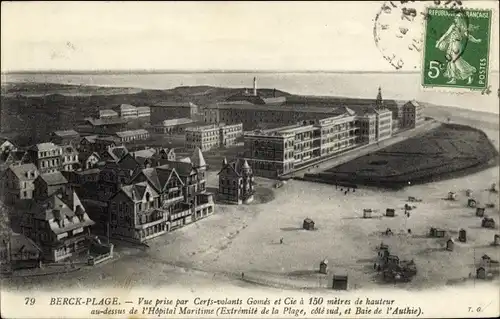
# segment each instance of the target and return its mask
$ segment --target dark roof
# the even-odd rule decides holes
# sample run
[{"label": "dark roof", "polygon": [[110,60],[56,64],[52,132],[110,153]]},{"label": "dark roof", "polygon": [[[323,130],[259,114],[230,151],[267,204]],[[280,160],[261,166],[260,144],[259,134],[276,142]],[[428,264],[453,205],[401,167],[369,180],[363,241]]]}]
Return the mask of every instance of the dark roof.
[{"label": "dark roof", "polygon": [[27,172],[34,172],[36,176],[37,173],[37,169],[35,165],[31,163],[27,163],[29,164],[15,165],[11,165],[9,168],[15,175],[20,181],[26,181],[35,179],[27,176]]},{"label": "dark roof", "polygon": [[47,173],[45,174],[41,174],[39,177],[43,180],[44,180],[47,185],[56,185],[68,183],[67,179],[64,176],[61,172],[57,171],[55,172]]},{"label": "dark roof", "polygon": [[98,119],[92,118],[87,118],[86,121],[92,125],[95,126],[111,125],[126,124],[127,122],[127,120],[120,118],[102,118]]},{"label": "dark roof", "polygon": [[23,251],[27,251],[37,253],[42,252],[41,248],[34,242],[29,238],[21,234],[17,233],[12,233],[11,238],[11,250],[13,254],[15,254]]},{"label": "dark roof", "polygon": [[74,130],[65,130],[63,131],[56,131],[52,133],[56,136],[63,137],[79,137],[79,133]]},{"label": "dark roof", "polygon": [[196,107],[196,105],[190,102],[172,102],[167,101],[163,102],[156,103],[151,107],[185,107],[187,108]]}]

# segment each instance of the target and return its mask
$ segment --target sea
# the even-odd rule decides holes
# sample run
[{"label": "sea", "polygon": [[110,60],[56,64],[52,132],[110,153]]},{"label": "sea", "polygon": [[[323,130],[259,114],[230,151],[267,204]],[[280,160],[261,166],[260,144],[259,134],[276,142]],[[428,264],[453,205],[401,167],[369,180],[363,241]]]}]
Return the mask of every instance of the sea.
[{"label": "sea", "polygon": [[451,92],[439,88],[430,90],[421,88],[421,75],[417,73],[395,73],[301,72],[288,73],[283,72],[195,72],[163,73],[159,72],[117,73],[12,73],[2,74],[2,82],[29,82],[50,83],[145,89],[169,89],[181,86],[199,86],[203,85],[220,87],[249,88],[253,86],[253,78],[256,77],[258,88],[274,88],[294,94],[307,95],[361,98],[375,98],[379,87],[381,87],[383,97],[388,99],[403,100],[415,100],[443,106],[452,106],[482,112],[499,114],[499,75],[497,71],[490,74],[490,92],[455,90]]}]

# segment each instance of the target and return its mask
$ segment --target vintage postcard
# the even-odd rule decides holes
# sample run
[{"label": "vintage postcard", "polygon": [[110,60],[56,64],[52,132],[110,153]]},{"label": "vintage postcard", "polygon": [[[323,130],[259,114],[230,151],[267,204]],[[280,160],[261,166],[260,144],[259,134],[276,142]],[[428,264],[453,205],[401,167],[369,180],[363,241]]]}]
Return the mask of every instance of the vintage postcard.
[{"label": "vintage postcard", "polygon": [[467,318],[500,316],[499,105],[499,10],[497,1],[468,1],[196,2],[41,2],[1,2],[0,219],[0,317],[7,318]]}]

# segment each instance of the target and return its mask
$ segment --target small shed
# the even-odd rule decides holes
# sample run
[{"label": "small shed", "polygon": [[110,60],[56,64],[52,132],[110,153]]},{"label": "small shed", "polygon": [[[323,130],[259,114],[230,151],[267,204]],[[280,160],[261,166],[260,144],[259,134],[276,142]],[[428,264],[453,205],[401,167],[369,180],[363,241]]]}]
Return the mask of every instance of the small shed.
[{"label": "small shed", "polygon": [[323,274],[327,274],[328,262],[328,261],[329,260],[325,259],[321,261],[320,264],[319,268],[319,272]]},{"label": "small shed", "polygon": [[372,209],[363,209],[363,218],[372,218]]},{"label": "small shed", "polygon": [[495,233],[494,238],[493,245],[496,246],[500,245],[500,235],[496,234]]},{"label": "small shed", "polygon": [[447,240],[446,245],[446,250],[451,251],[453,251],[454,247],[454,242],[451,238]]},{"label": "small shed", "polygon": [[471,198],[469,198],[467,203],[468,207],[475,208],[477,205],[478,204],[476,200]]},{"label": "small shed", "polygon": [[452,192],[449,192],[447,198],[449,200],[456,200],[456,193]]},{"label": "small shed", "polygon": [[486,270],[485,268],[481,266],[476,269],[476,275],[477,279],[486,279]]},{"label": "small shed", "polygon": [[466,231],[465,229],[460,229],[459,232],[459,236],[458,238],[460,242],[464,242],[464,244],[467,240],[467,236]]},{"label": "small shed", "polygon": [[485,217],[484,217],[481,224],[483,228],[495,228],[495,222],[493,218]]},{"label": "small shed", "polygon": [[476,207],[476,216],[479,217],[484,217],[485,211],[485,207]]},{"label": "small shed", "polygon": [[332,289],[337,290],[347,290],[348,288],[348,276],[346,275],[335,275],[333,276]]},{"label": "small shed", "polygon": [[492,192],[498,192],[496,183],[493,183],[490,188],[489,190]]},{"label": "small shed", "polygon": [[491,257],[486,254],[481,257],[481,264],[484,266],[489,266],[491,262]]},{"label": "small shed", "polygon": [[467,189],[466,192],[466,196],[469,197],[472,195],[472,190],[471,189]]},{"label": "small shed", "polygon": [[387,208],[386,211],[386,216],[389,217],[395,217],[395,209]]},{"label": "small shed", "polygon": [[435,237],[440,238],[445,237],[446,231],[442,229],[431,227],[430,232],[431,233],[429,233],[431,237]]},{"label": "small shed", "polygon": [[315,228],[315,224],[313,220],[309,218],[305,218],[303,222],[303,229],[308,230],[314,230]]}]

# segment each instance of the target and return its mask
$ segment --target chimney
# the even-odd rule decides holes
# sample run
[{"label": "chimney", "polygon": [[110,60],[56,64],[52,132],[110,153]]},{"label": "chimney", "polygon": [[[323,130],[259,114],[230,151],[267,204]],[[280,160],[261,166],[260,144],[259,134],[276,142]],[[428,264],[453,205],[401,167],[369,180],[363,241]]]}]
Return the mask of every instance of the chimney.
[{"label": "chimney", "polygon": [[253,79],[253,95],[256,96],[257,96],[257,81],[255,76]]}]

